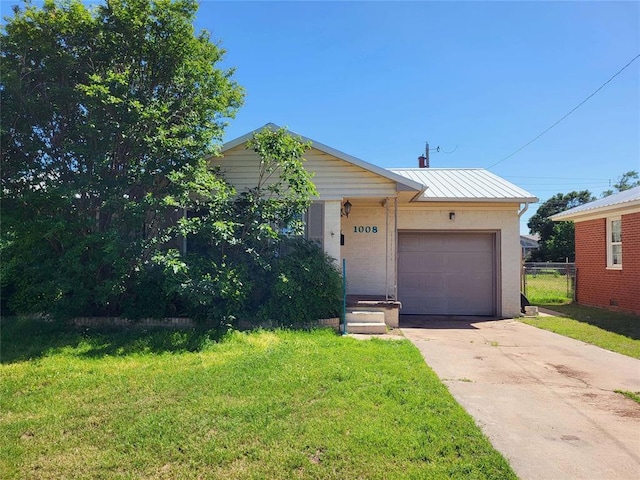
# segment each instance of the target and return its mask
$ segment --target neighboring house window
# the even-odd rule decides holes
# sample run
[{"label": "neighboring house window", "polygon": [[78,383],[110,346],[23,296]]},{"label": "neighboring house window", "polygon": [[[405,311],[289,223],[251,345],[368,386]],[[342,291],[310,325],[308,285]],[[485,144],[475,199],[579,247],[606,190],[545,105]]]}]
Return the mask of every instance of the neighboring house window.
[{"label": "neighboring house window", "polygon": [[622,224],[621,217],[611,217],[607,219],[607,268],[620,269],[622,268]]}]

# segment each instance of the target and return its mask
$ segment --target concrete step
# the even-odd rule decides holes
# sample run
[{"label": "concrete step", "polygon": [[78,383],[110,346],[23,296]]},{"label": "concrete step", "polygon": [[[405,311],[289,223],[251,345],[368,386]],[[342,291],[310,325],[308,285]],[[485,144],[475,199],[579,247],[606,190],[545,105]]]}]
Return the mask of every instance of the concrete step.
[{"label": "concrete step", "polygon": [[388,331],[385,323],[359,322],[348,322],[347,325],[347,334],[384,334]]},{"label": "concrete step", "polygon": [[347,327],[347,333],[385,334],[387,327],[385,321],[385,314],[381,311],[359,311],[348,311],[346,315]]},{"label": "concrete step", "polygon": [[385,319],[384,311],[364,310],[355,310],[347,309],[346,318],[347,323],[354,322],[372,322],[377,323],[379,322],[384,323]]},{"label": "concrete step", "polygon": [[369,313],[379,312],[384,314],[384,321],[388,327],[395,328],[399,327],[399,312],[402,305],[398,302],[392,301],[361,301],[357,303],[353,303],[347,307],[347,312],[353,313],[358,312],[371,312]]}]

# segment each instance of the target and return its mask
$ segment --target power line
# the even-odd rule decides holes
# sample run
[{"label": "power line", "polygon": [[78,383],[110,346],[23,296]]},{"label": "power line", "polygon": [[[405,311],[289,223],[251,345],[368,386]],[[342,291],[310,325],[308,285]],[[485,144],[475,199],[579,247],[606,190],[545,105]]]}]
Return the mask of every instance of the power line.
[{"label": "power line", "polygon": [[574,177],[570,177],[548,176],[540,176],[518,175],[500,175],[504,178],[519,178],[532,179],[555,180],[568,180],[577,181],[581,180],[590,181],[606,181],[601,177],[596,178]]},{"label": "power line", "polygon": [[616,73],[598,88],[575,107],[561,118],[545,130],[530,141],[516,150],[511,154],[486,168],[490,169],[515,155],[541,137],[560,123],[596,94],[636,60],[640,58],[640,54],[638,54]]}]

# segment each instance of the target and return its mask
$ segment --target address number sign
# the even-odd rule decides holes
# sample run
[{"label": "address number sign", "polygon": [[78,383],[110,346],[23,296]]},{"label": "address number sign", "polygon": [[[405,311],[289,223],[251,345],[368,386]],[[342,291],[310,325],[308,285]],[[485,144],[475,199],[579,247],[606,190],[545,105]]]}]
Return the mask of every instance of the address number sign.
[{"label": "address number sign", "polygon": [[364,226],[360,225],[362,226],[354,226],[354,233],[378,233],[378,227],[376,226]]}]

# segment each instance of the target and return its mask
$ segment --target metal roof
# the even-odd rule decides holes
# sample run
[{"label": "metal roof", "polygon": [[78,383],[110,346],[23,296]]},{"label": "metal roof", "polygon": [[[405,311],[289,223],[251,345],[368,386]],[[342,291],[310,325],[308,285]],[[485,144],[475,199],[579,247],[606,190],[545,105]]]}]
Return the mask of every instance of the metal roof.
[{"label": "metal roof", "polygon": [[584,204],[549,217],[554,221],[558,221],[571,220],[578,217],[621,208],[640,206],[640,186],[632,188],[585,204]]},{"label": "metal roof", "polygon": [[414,168],[398,169],[394,168],[390,171],[420,183],[429,187],[414,200],[421,201],[428,201],[507,202],[533,203],[539,201],[534,195],[496,175],[482,168]]}]

